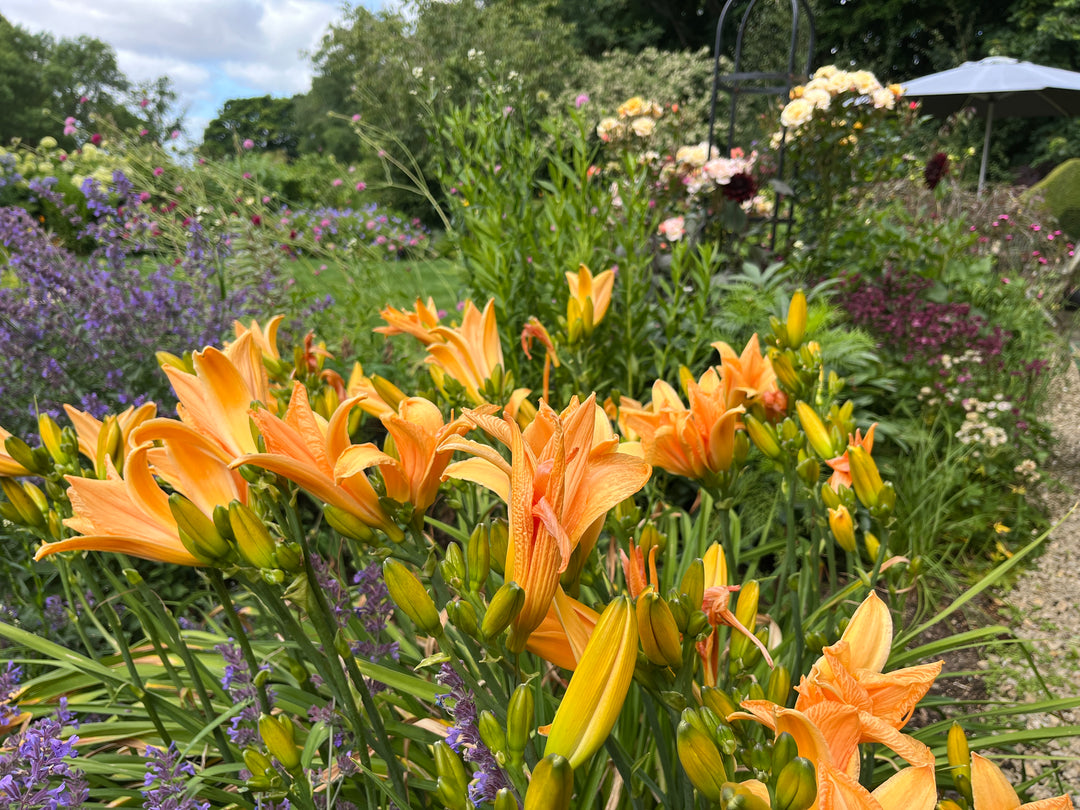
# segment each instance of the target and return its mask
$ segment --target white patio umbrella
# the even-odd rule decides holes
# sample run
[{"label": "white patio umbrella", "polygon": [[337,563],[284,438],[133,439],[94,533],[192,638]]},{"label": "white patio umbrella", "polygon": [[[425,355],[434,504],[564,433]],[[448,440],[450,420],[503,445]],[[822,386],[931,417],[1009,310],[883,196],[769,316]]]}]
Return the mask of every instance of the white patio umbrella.
[{"label": "white patio umbrella", "polygon": [[966,62],[958,67],[912,80],[903,84],[906,96],[921,100],[923,110],[932,115],[943,117],[965,108],[974,107],[976,114],[986,118],[984,143],[978,186],[980,194],[984,186],[993,117],[1080,116],[1080,73],[1036,64],[1007,57],[989,57],[976,62]]}]

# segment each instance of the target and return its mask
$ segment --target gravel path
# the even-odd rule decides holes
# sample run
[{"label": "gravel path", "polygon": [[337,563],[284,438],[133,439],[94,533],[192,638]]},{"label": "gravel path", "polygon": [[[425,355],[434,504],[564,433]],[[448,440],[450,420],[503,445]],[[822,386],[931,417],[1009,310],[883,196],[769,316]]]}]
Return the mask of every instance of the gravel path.
[{"label": "gravel path", "polygon": [[[1080,507],[1052,531],[1037,562],[1022,574],[1011,590],[997,594],[1017,636],[1028,642],[1038,668],[1056,698],[1080,695],[1080,524]],[[1055,444],[1053,457],[1043,473],[1061,483],[1062,489],[1048,490],[1045,496],[1053,524],[1071,511],[1080,496],[1080,377],[1076,362],[1071,362],[1059,381],[1061,391],[1052,397],[1048,417],[1054,429]],[[1050,742],[1039,750],[1025,751],[1025,759],[1010,763],[1016,785],[1044,771],[1048,752],[1053,755],[1060,766],[1060,784],[1052,777],[1030,791],[1037,799],[1057,795],[1064,789],[1070,792],[1076,805],[1080,805],[1080,736]],[[1006,700],[1033,702],[1046,698],[1018,650],[1015,660],[992,654],[989,661],[979,663],[989,669],[992,692]],[[1054,715],[1036,714],[1027,718],[1028,728],[1080,724],[1080,708]],[[1076,333],[1072,342],[1074,359],[1080,347],[1080,333]],[[998,664],[1004,666],[1004,675],[999,682],[994,674]]]}]

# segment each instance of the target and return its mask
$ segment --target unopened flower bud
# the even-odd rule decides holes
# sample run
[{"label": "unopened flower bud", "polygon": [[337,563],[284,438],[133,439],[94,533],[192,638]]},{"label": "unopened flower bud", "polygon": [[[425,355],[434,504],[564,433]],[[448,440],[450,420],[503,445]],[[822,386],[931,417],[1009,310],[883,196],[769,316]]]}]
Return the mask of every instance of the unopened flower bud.
[{"label": "unopened flower bud", "polygon": [[951,725],[947,738],[947,754],[952,780],[958,791],[971,802],[971,758],[970,751],[963,728],[957,721]]},{"label": "unopened flower bud", "polygon": [[486,525],[481,524],[476,527],[470,536],[467,547],[467,566],[469,592],[476,593],[485,585],[490,568],[490,543],[489,538],[490,528]]},{"label": "unopened flower bud", "polygon": [[727,780],[722,756],[710,734],[706,733],[695,720],[695,712],[691,709],[686,709],[677,730],[677,751],[680,761],[692,784],[707,800],[719,803],[724,784]]},{"label": "unopened flower bud", "polygon": [[791,677],[790,672],[784,665],[776,665],[770,673],[765,692],[766,699],[781,706],[786,705],[791,689]]},{"label": "unopened flower bud", "polygon": [[496,795],[494,803],[494,810],[519,810],[520,806],[517,799],[513,793],[509,788],[501,788]]},{"label": "unopened flower bud", "polygon": [[813,804],[817,794],[816,770],[813,764],[808,758],[796,757],[786,764],[776,777],[776,784],[774,810],[806,810]]},{"label": "unopened flower bud", "polygon": [[486,641],[496,637],[507,628],[524,606],[525,598],[525,592],[518,583],[511,581],[502,585],[492,598],[489,603],[481,624],[481,635]]},{"label": "unopened flower bud", "polygon": [[469,779],[464,766],[460,758],[444,740],[439,740],[433,745],[437,778],[436,795],[445,807],[451,810],[465,810],[469,807],[468,796],[468,785]]},{"label": "unopened flower bud", "polygon": [[749,438],[767,457],[773,460],[779,460],[782,454],[776,432],[772,426],[761,422],[751,415],[746,413],[744,420]]},{"label": "unopened flower bud", "polygon": [[828,508],[828,520],[830,528],[838,544],[849,553],[855,551],[856,541],[852,516],[847,507],[841,505],[837,508]]},{"label": "unopened flower bud", "polygon": [[520,684],[515,689],[510,698],[507,716],[507,744],[508,752],[513,763],[520,764],[534,726],[534,697],[532,689],[528,684]]},{"label": "unopened flower bud", "polygon": [[508,526],[505,520],[497,520],[492,522],[488,535],[490,550],[490,567],[501,575],[505,570],[505,562],[509,541]]},{"label": "unopened flower bud", "polygon": [[18,519],[12,521],[32,528],[44,528],[46,524],[45,516],[32,498],[19,482],[9,478],[0,478],[0,485]]},{"label": "unopened flower bud", "polygon": [[212,520],[205,515],[193,502],[178,493],[173,493],[168,500],[170,511],[176,523],[181,541],[188,552],[202,562],[212,564],[227,560],[234,552],[227,540],[221,536]]},{"label": "unopened flower bud", "polygon": [[549,754],[537,764],[533,770],[530,783],[525,797],[524,810],[568,810],[573,792],[573,768],[566,758],[558,754]]},{"label": "unopened flower bud", "polygon": [[869,509],[873,509],[878,503],[879,495],[884,485],[876,464],[868,452],[862,446],[850,446],[848,450],[853,487],[860,502]]},{"label": "unopened flower bud", "polygon": [[325,504],[323,511],[328,524],[343,536],[365,543],[375,543],[375,537],[373,530],[354,515],[344,510],[329,504]]},{"label": "unopened flower bud", "polygon": [[47,459],[43,459],[35,455],[34,450],[24,441],[19,437],[11,435],[4,442],[4,449],[7,455],[17,464],[31,474],[44,475],[48,470],[47,463]]},{"label": "unopened flower bud", "polygon": [[506,733],[492,711],[486,709],[480,712],[478,719],[478,727],[482,741],[493,754],[507,756],[507,742]]},{"label": "unopened flower bud", "polygon": [[689,607],[694,610],[700,609],[703,602],[705,583],[704,561],[700,558],[695,558],[690,564],[682,579],[679,592],[685,596]]},{"label": "unopened flower bud", "polygon": [[277,543],[270,534],[263,521],[251,508],[236,500],[229,504],[229,516],[231,529],[241,556],[251,566],[261,569],[272,569],[278,567],[276,555]]},{"label": "unopened flower bud", "polygon": [[784,767],[798,755],[798,748],[794,738],[789,732],[783,732],[777,736],[773,743],[771,773],[775,774],[779,774]]},{"label": "unopened flower bud", "polygon": [[452,541],[447,547],[444,560],[440,564],[440,570],[445,581],[455,588],[459,588],[463,585],[466,575],[465,559],[460,546]]},{"label": "unopened flower bud", "polygon": [[276,758],[287,771],[294,771],[300,766],[300,751],[296,745],[292,723],[285,717],[281,715],[273,716],[266,714],[261,714],[258,723],[259,732],[264,744],[272,757]]},{"label": "unopened flower bud", "polygon": [[641,644],[647,658],[654,664],[678,669],[682,662],[682,646],[678,628],[671,610],[665,600],[650,589],[639,595],[636,605],[636,614]]},{"label": "unopened flower bud", "polygon": [[702,700],[703,704],[712,710],[717,716],[725,719],[730,715],[740,710],[738,703],[734,700],[725,692],[721,689],[717,687],[707,687],[702,690]]},{"label": "unopened flower bud", "polygon": [[[757,622],[757,614],[760,592],[760,584],[755,580],[750,580],[742,585],[736,601],[735,616],[742,626],[753,632]],[[741,660],[744,666],[751,666],[758,652],[757,647],[742,633],[733,633],[730,642],[730,658],[732,662]]]},{"label": "unopened flower bud", "polygon": [[390,597],[397,607],[402,610],[416,626],[418,630],[428,635],[437,636],[441,635],[443,630],[438,611],[432,598],[421,582],[405,564],[392,558],[387,558],[383,564],[383,573]]},{"label": "unopened flower bud", "polygon": [[478,638],[478,623],[476,611],[471,603],[463,601],[454,601],[446,605],[448,615],[453,624],[460,629],[467,635],[473,638]]},{"label": "unopened flower bud", "polygon": [[808,316],[807,300],[804,291],[800,288],[793,294],[789,305],[786,322],[786,335],[789,348],[797,349],[801,345],[805,332]]}]

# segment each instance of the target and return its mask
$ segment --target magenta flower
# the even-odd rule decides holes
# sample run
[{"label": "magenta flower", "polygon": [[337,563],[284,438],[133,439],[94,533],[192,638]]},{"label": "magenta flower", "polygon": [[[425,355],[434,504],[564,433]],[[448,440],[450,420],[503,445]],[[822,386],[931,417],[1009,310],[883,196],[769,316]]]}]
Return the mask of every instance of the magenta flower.
[{"label": "magenta flower", "polygon": [[153,175],[156,177],[160,176],[164,173],[164,169],[161,167],[155,167],[153,170]]},{"label": "magenta flower", "polygon": [[140,106],[141,108],[145,108],[149,105],[149,101],[147,98],[143,98],[140,102]]},{"label": "magenta flower", "polygon": [[102,141],[102,135],[99,133],[94,133],[91,137],[91,143],[95,145],[99,145]]},{"label": "magenta flower", "polygon": [[174,139],[178,139],[180,135],[180,131],[174,129],[170,134],[170,138],[176,140]]},{"label": "magenta flower", "polygon": [[245,150],[250,150],[254,148],[255,144],[253,140],[249,138],[243,141],[242,145]]},{"label": "magenta flower", "polygon": [[575,107],[579,109],[590,101],[590,97],[585,93],[581,93],[576,97],[575,102]]},{"label": "magenta flower", "polygon": [[70,116],[64,119],[65,126],[74,126],[76,122],[76,117]]},{"label": "magenta flower", "polygon": [[148,136],[149,132],[149,130],[145,128],[144,128],[140,130],[140,137],[144,137]]},{"label": "magenta flower", "polygon": [[357,182],[355,187],[358,192],[363,192],[366,188],[366,183],[362,181]]},{"label": "magenta flower", "polygon": [[74,135],[77,131],[75,126],[70,125],[66,125],[63,130],[63,134],[66,136]]},{"label": "magenta flower", "polygon": [[252,179],[253,175],[249,172],[246,172],[242,174],[243,178],[244,179],[248,180]]},{"label": "magenta flower", "polygon": [[361,120],[361,116],[357,113],[352,116],[352,120],[353,122],[357,122]]},{"label": "magenta flower", "polygon": [[343,180],[340,178],[335,178],[332,182],[331,186],[335,187],[339,187],[343,184]]},{"label": "magenta flower", "polygon": [[84,104],[88,103],[89,99],[85,96],[81,96],[79,100],[79,104]]}]

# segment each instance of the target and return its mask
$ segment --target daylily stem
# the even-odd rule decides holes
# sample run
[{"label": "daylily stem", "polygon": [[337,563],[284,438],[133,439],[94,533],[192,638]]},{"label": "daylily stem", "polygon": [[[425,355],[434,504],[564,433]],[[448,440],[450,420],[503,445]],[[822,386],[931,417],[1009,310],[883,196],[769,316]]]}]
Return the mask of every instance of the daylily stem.
[{"label": "daylily stem", "polygon": [[[795,469],[790,463],[785,468],[785,479],[787,487],[787,496],[785,504],[786,535],[786,550],[781,566],[781,577],[777,587],[776,605],[781,605],[782,594],[787,588],[787,582],[790,564],[795,559],[797,535],[795,521],[795,495],[798,482]],[[800,672],[804,643],[804,630],[801,617],[801,598],[798,587],[791,594],[792,620],[792,630],[794,634],[794,654],[791,668],[791,672]]]},{"label": "daylily stem", "polygon": [[[227,617],[237,642],[246,661],[252,677],[259,671],[259,664],[255,657],[243,625],[236,613],[234,604],[220,571],[216,569],[210,569],[208,576],[217,594],[222,607]],[[270,714],[271,710],[265,683],[259,687],[258,695],[261,713]]]}]

